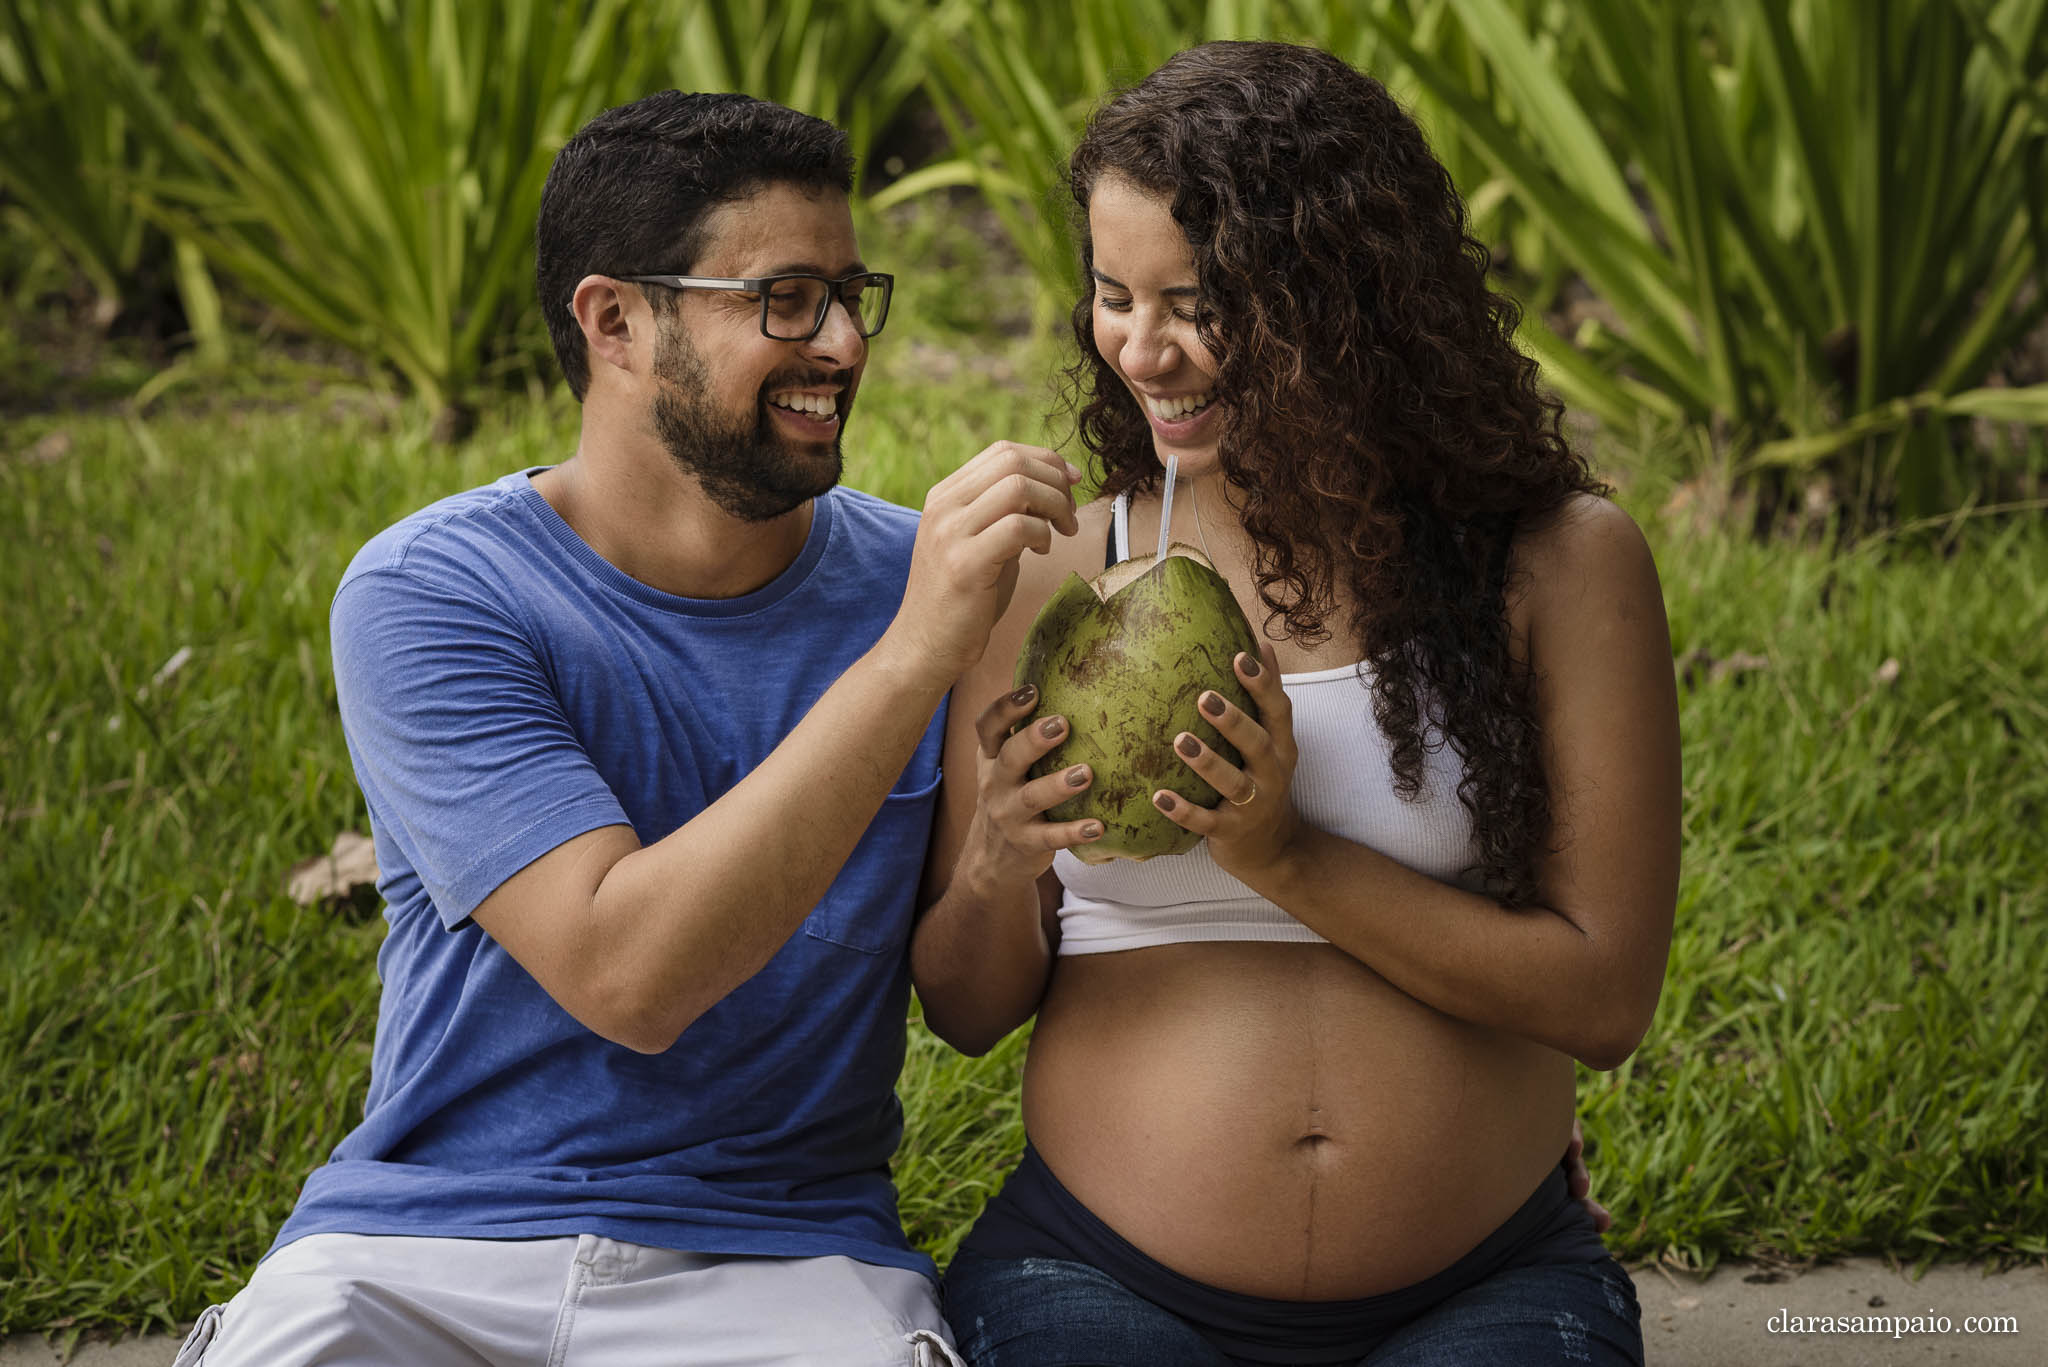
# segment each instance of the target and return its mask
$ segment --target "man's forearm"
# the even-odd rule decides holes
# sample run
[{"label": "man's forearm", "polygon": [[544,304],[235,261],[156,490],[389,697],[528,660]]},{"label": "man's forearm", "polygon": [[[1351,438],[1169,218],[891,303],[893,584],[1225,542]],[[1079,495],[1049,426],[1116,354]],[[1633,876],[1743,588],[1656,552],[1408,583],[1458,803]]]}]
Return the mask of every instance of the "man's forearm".
[{"label": "man's forearm", "polygon": [[663,1044],[766,964],[795,931],[831,885],[913,753],[948,686],[887,637],[851,666],[756,770],[682,827],[614,863],[599,885],[593,903],[592,943],[618,971],[618,987],[629,994],[643,1043]]}]

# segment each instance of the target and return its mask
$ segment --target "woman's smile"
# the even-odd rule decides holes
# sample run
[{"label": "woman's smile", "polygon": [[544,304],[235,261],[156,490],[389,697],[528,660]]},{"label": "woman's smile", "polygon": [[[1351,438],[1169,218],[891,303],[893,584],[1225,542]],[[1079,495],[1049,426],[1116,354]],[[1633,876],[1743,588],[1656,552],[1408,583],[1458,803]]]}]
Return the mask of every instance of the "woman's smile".
[{"label": "woman's smile", "polygon": [[1151,429],[1159,456],[1179,454],[1185,471],[1188,457],[1214,451],[1222,431],[1215,395],[1216,360],[1199,328],[1200,292],[1193,254],[1185,234],[1173,218],[1170,198],[1112,174],[1096,185],[1088,200],[1094,298],[1093,340],[1098,353],[1126,386]]},{"label": "woman's smile", "polygon": [[1220,405],[1215,403],[1212,390],[1185,396],[1158,398],[1134,390],[1147,419],[1161,444],[1169,446],[1195,445],[1205,441]]}]

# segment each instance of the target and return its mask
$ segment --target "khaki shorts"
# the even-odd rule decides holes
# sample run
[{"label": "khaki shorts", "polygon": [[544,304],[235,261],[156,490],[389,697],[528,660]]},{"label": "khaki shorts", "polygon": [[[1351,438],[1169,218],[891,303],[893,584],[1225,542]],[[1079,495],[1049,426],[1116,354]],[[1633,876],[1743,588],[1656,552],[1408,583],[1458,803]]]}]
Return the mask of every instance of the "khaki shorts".
[{"label": "khaki shorts", "polygon": [[918,1273],[837,1256],[784,1258],[677,1253],[591,1235],[533,1240],[492,1240],[329,1234],[299,1238],[264,1261],[238,1296],[202,1314],[172,1367],[668,1367],[766,1367],[770,1364],[844,1364],[848,1367],[960,1367],[931,1282]]}]

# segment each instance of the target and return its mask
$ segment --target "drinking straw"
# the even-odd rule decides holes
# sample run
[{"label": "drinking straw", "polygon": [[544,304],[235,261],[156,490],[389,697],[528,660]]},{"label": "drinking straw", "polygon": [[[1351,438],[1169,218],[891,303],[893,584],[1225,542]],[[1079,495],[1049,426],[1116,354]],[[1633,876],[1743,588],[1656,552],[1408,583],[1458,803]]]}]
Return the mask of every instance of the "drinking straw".
[{"label": "drinking straw", "polygon": [[1157,550],[1154,563],[1162,562],[1166,556],[1169,543],[1170,521],[1176,481],[1177,463],[1177,453],[1169,453],[1166,464],[1165,485],[1162,501]]}]

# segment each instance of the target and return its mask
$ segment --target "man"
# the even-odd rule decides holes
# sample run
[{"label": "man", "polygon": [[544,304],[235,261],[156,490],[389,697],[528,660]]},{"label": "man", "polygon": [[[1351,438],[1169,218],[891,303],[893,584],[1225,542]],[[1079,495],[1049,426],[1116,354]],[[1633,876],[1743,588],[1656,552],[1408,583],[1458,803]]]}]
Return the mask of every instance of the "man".
[{"label": "man", "polygon": [[903,1238],[887,1165],[902,1128],[893,1088],[903,1055],[908,936],[932,812],[946,689],[980,653],[1025,552],[1074,529],[1073,468],[1047,451],[1001,443],[933,488],[922,518],[838,486],[841,438],[892,284],[861,261],[847,204],[852,167],[844,135],[821,121],[741,96],[663,93],[599,116],[562,148],[540,206],[537,278],[554,346],[584,413],[574,458],[441,501],[372,539],[347,570],[332,609],[339,708],[375,836],[390,929],[379,960],[383,989],[365,1118],[316,1173],[245,1291],[201,1320],[178,1364],[904,1363],[953,1360],[926,1259]]}]

